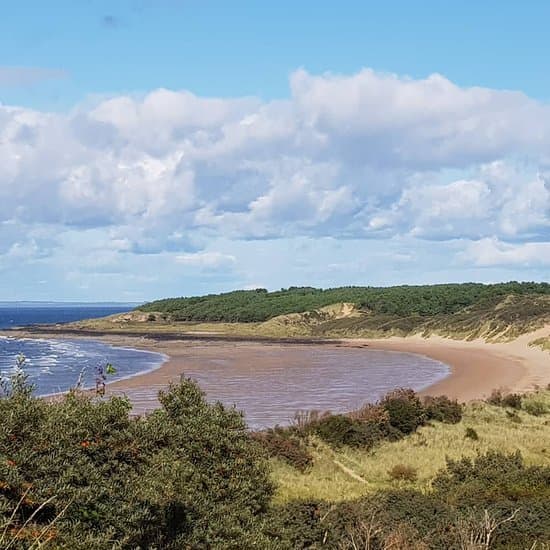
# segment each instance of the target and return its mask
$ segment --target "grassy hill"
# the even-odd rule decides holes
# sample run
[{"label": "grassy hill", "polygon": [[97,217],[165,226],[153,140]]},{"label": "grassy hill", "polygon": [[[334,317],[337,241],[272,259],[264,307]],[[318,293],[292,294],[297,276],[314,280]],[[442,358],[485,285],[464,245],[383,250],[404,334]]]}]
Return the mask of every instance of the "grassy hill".
[{"label": "grassy hill", "polygon": [[468,284],[376,288],[366,287],[347,287],[324,290],[309,288],[293,288],[272,293],[264,290],[242,291],[201,297],[168,299],[149,303],[140,307],[131,320],[124,323],[126,329],[135,329],[146,320],[150,331],[174,330],[215,331],[222,333],[274,337],[316,337],[321,338],[405,336],[413,333],[436,334],[461,339],[483,338],[488,341],[513,339],[522,334],[536,330],[550,323],[550,285],[543,283],[516,283],[512,282],[492,285]]},{"label": "grassy hill", "polygon": [[318,289],[310,287],[292,287],[273,292],[269,292],[264,289],[236,291],[222,294],[193,297],[169,298],[148,303],[138,307],[138,311],[166,313],[173,321],[228,322],[262,322],[281,315],[307,312],[338,303],[353,303],[359,310],[376,314],[400,317],[446,315],[455,313],[467,307],[497,300],[508,295],[550,295],[550,283],[527,283],[509,282],[492,285],[485,285],[476,283],[385,287],[346,287],[327,289]]},{"label": "grassy hill", "polygon": [[[276,501],[285,502],[295,499],[314,499],[334,501],[353,499],[375,491],[407,488],[425,492],[429,490],[436,474],[444,467],[447,460],[471,457],[497,449],[507,453],[521,452],[527,464],[550,464],[550,429],[549,424],[550,390],[540,390],[523,399],[523,411],[481,402],[473,402],[464,407],[462,420],[455,424],[431,422],[406,437],[396,441],[386,441],[371,449],[355,448],[348,446],[333,448],[318,438],[309,439],[307,448],[314,459],[310,467],[302,471],[277,458],[272,459],[273,477],[277,484]],[[415,473],[408,479],[394,479],[391,474],[392,468],[404,466]],[[538,415],[532,414],[532,403],[541,404],[546,412]],[[478,439],[469,437],[466,432],[476,434]]]}]

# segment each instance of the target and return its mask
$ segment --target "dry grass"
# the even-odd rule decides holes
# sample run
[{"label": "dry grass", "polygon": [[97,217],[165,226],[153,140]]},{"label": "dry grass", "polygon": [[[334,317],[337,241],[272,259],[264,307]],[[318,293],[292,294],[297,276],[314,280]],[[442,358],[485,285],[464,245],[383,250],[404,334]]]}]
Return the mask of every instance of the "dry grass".
[{"label": "dry grass", "polygon": [[[315,441],[312,449],[315,459],[314,466],[304,474],[278,461],[273,460],[273,475],[278,487],[276,497],[279,502],[294,499],[309,499],[343,500],[354,498],[369,492],[390,487],[412,487],[423,491],[428,489],[435,474],[445,466],[446,457],[457,459],[463,456],[471,456],[494,449],[506,452],[520,451],[528,464],[550,463],[550,414],[538,417],[519,411],[520,422],[511,418],[506,409],[481,403],[475,403],[467,406],[462,423],[454,425],[437,423],[422,428],[416,433],[397,442],[386,442],[371,451],[354,450],[349,448],[336,452],[320,441]],[[405,465],[416,470],[417,478],[413,481],[392,481],[387,472],[398,465]],[[472,427],[479,435],[479,441],[465,438],[466,427]],[[550,406],[550,391],[540,391],[536,398]]]},{"label": "dry grass", "polygon": [[530,342],[530,346],[540,347],[542,350],[546,351],[550,351],[550,335],[547,337],[543,337]]}]

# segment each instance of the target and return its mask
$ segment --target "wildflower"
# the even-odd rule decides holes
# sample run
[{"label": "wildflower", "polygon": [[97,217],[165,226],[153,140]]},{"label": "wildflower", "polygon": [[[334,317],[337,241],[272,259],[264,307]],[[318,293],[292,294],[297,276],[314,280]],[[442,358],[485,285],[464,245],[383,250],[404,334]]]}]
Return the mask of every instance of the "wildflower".
[{"label": "wildflower", "polygon": [[81,447],[86,448],[88,448],[90,446],[90,442],[86,440],[85,440],[80,443]]}]

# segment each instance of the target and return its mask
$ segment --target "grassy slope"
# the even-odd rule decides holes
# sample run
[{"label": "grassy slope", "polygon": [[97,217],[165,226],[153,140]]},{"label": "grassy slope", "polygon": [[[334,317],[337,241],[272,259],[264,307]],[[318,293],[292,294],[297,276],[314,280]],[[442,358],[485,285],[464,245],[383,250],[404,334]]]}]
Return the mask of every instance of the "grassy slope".
[{"label": "grassy slope", "polygon": [[[336,452],[319,441],[313,442],[312,448],[315,459],[314,466],[305,474],[277,460],[273,460],[273,476],[278,488],[276,498],[280,502],[296,499],[323,499],[332,501],[350,499],[375,490],[401,486],[427,490],[436,472],[445,466],[446,456],[455,459],[465,456],[473,456],[491,449],[507,452],[520,450],[527,464],[550,464],[550,414],[535,417],[519,410],[520,423],[513,422],[508,416],[505,409],[481,403],[467,405],[462,422],[455,425],[443,424],[436,422],[397,442],[386,442],[371,451],[365,451],[346,448]],[[397,464],[406,464],[417,469],[418,477],[415,482],[396,482],[389,479],[388,470]],[[550,391],[542,391],[528,398],[545,402],[550,408]],[[464,437],[466,427],[472,427],[479,435],[478,442]],[[363,482],[351,475],[350,472],[363,479]]]},{"label": "grassy slope", "polygon": [[503,297],[513,294],[520,296],[529,295],[537,296],[542,295],[550,296],[550,284],[542,283],[523,283],[511,282],[489,285],[474,283],[384,287],[344,287],[328,289],[317,289],[309,287],[293,287],[272,292],[261,289],[185,298],[170,298],[142,305],[137,309],[144,312],[162,312],[176,321],[262,322],[281,315],[296,313],[310,312],[332,304],[349,302],[365,312],[402,318],[419,316],[423,318],[456,313],[466,307],[496,300],[500,301]]},{"label": "grassy slope", "polygon": [[[72,327],[101,331],[115,330],[119,331],[151,333],[173,332],[178,333],[213,333],[238,336],[342,338],[351,337],[370,337],[405,336],[416,333],[427,335],[436,334],[457,339],[483,338],[489,341],[511,340],[522,334],[536,330],[550,324],[550,295],[526,294],[522,295],[494,296],[452,313],[424,316],[416,315],[406,316],[362,310],[349,303],[334,304],[313,311],[281,315],[262,322],[239,323],[217,322],[187,322],[175,321],[165,314],[152,312],[146,313],[138,312],[105,318],[74,323]],[[536,345],[548,346],[548,340],[541,339]]]}]

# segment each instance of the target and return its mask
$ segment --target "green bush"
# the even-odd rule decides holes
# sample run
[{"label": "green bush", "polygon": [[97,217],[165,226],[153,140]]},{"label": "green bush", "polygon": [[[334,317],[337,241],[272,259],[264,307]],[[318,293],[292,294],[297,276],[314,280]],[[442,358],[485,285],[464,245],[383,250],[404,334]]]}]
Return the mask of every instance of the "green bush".
[{"label": "green bush", "polygon": [[323,520],[326,514],[326,504],[314,501],[297,501],[274,507],[266,515],[262,528],[262,533],[265,538],[270,541],[269,549],[290,550],[322,548],[326,530]]},{"label": "green bush", "polygon": [[386,394],[380,402],[380,406],[389,414],[389,421],[392,426],[404,434],[409,434],[414,432],[417,428],[425,423],[426,419],[426,413],[420,399],[412,389],[400,388]]},{"label": "green bush", "polygon": [[256,440],[261,446],[265,448],[269,456],[281,459],[292,466],[303,472],[309,468],[313,463],[313,458],[311,454],[308,450],[303,438],[297,436],[292,429],[279,427],[261,432],[256,432],[252,434],[252,438]]},{"label": "green bush", "polygon": [[447,495],[453,500],[459,499],[467,503],[489,504],[499,499],[519,500],[526,497],[550,499],[550,466],[526,466],[519,452],[509,455],[496,451],[490,451],[474,458],[465,458],[455,461],[448,458],[446,470],[437,475],[433,482],[434,489],[441,494]]},{"label": "green bush", "polygon": [[502,392],[504,391],[500,390],[493,390],[490,396],[486,401],[492,405],[504,407],[509,407],[515,409],[521,409],[522,403],[522,395],[515,393],[511,393],[507,394]]},{"label": "green bush", "polygon": [[331,415],[321,419],[312,426],[313,431],[325,442],[334,447],[339,447],[345,445],[355,447],[369,446],[371,442],[364,430],[361,423],[345,415]]},{"label": "green bush", "polygon": [[455,424],[461,422],[463,411],[462,405],[455,400],[452,400],[443,395],[443,396],[434,397],[430,396],[425,397],[423,403],[427,420],[433,420],[451,424]]},{"label": "green bush", "polygon": [[203,394],[193,382],[186,380],[159,396],[163,408],[145,417],[130,418],[130,402],[121,398],[98,400],[73,392],[61,400],[48,402],[17,391],[0,401],[0,525],[10,520],[11,530],[16,532],[25,527],[11,548],[27,548],[29,542],[23,535],[41,532],[44,528],[55,537],[50,544],[57,548],[83,549],[140,548],[248,548],[257,535],[257,522],[268,506],[272,493],[272,486],[264,453],[250,438],[241,414],[218,403],[211,405],[206,402]]},{"label": "green bush", "polygon": [[531,398],[525,400],[523,404],[523,410],[529,414],[535,416],[540,416],[545,415],[548,411],[548,407],[544,402]]}]

